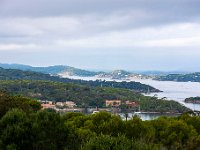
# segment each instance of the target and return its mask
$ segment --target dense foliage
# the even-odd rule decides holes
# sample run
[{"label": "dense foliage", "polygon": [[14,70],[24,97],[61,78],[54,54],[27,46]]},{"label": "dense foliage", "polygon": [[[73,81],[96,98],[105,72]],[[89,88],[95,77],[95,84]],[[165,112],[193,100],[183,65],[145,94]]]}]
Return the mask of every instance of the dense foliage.
[{"label": "dense foliage", "polygon": [[127,89],[131,89],[138,92],[142,93],[153,92],[161,92],[160,90],[156,89],[151,86],[143,84],[139,83],[141,82],[136,82],[132,81],[128,82],[124,81],[120,82],[100,80],[95,80],[97,81],[81,81],[81,83],[87,85],[97,87],[99,86],[104,87],[122,88]]},{"label": "dense foliage", "polygon": [[133,117],[130,121],[123,121],[118,117],[105,112],[98,113],[94,115],[85,115],[77,113],[68,113],[64,115],[60,115],[54,112],[40,111],[33,113],[26,113],[23,111],[18,109],[14,109],[7,112],[0,120],[0,150],[24,150],[22,149],[30,150],[104,150],[180,150],[200,150],[200,117],[191,117],[188,115],[184,115],[174,118],[168,118],[164,117],[150,121],[143,121],[137,117]]},{"label": "dense foliage", "polygon": [[123,82],[107,81],[103,81],[99,80],[95,81],[88,81],[71,79],[65,78],[61,78],[57,76],[52,76],[48,74],[45,74],[36,72],[28,71],[24,71],[12,69],[6,69],[0,68],[0,80],[41,80],[58,82],[67,83],[71,83],[84,85],[97,87],[101,86],[106,87],[120,88],[131,89],[140,92],[144,92],[144,93],[149,91],[152,92],[160,92],[159,90],[152,87],[148,85],[142,84],[138,82]]},{"label": "dense foliage", "polygon": [[174,101],[168,101],[159,99],[155,97],[146,97],[142,95],[131,90],[126,89],[99,87],[93,87],[73,84],[71,83],[49,82],[50,81],[32,81],[24,80],[26,81],[16,80],[9,80],[5,81],[0,81],[0,89],[8,91],[10,93],[17,95],[21,95],[32,98],[44,100],[57,101],[74,101],[79,107],[92,106],[105,107],[105,100],[109,100],[118,99],[122,100],[124,102],[127,100],[139,102],[142,111],[159,112],[185,112],[189,111],[189,109]]},{"label": "dense foliage", "polygon": [[195,82],[200,82],[200,73],[198,72],[199,73],[184,74],[171,74],[164,76],[158,76],[154,78],[155,80],[164,81],[170,81],[185,82],[190,82],[188,81]]},{"label": "dense foliage", "polygon": [[21,109],[26,112],[35,111],[40,110],[41,108],[41,107],[40,103],[34,100],[27,98],[19,96],[11,96],[9,95],[5,92],[0,91],[0,117],[1,117],[9,110],[14,108],[18,108]]}]

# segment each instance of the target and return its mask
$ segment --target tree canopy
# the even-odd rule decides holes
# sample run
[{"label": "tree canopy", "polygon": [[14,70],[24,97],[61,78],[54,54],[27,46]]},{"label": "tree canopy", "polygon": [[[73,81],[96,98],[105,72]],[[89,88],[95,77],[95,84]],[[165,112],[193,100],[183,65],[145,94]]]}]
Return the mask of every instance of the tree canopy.
[{"label": "tree canopy", "polygon": [[35,150],[50,150],[48,149],[57,150],[97,150],[128,150],[132,149],[137,150],[157,150],[164,149],[168,150],[175,149],[198,150],[200,146],[200,133],[199,129],[200,119],[199,117],[192,117],[188,115],[183,115],[179,117],[171,118],[162,117],[151,121],[142,121],[139,117],[134,117],[128,121],[123,121],[118,117],[105,112],[101,112],[93,115],[85,115],[78,113],[68,113],[64,115],[60,115],[54,112],[43,111],[33,112],[30,114],[18,109],[11,109],[0,120],[0,149],[4,150],[9,149],[22,150],[20,149]]}]

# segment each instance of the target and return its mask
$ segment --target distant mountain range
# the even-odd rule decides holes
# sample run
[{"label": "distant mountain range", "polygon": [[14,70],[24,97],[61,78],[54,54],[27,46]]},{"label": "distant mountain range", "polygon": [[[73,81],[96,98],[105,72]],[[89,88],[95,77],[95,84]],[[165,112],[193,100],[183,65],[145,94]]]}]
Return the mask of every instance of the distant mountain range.
[{"label": "distant mountain range", "polygon": [[73,67],[60,65],[45,67],[34,67],[26,65],[16,64],[0,64],[0,67],[7,69],[17,69],[25,71],[31,71],[45,73],[55,75],[64,74],[68,74],[70,76],[74,75],[75,76],[94,76],[100,73],[101,72],[85,71],[87,70],[78,69]]},{"label": "distant mountain range", "polygon": [[64,77],[76,76],[85,77],[90,77],[95,76],[99,78],[106,78],[124,80],[128,80],[132,78],[151,78],[155,80],[165,81],[169,81],[188,82],[188,81],[195,82],[200,82],[200,73],[192,73],[173,71],[175,72],[149,71],[139,71],[131,72],[123,70],[116,70],[109,72],[98,71],[100,72],[92,71],[90,71],[69,66],[58,65],[45,67],[33,67],[28,65],[14,64],[0,64],[0,68],[1,67],[5,69],[17,69],[25,71],[32,71],[37,72]]},{"label": "distant mountain range", "polygon": [[[0,68],[1,67],[5,69],[17,69],[25,71],[31,71],[43,73],[54,75],[58,75],[62,77],[76,76],[87,77],[93,76],[104,77],[114,79],[125,79],[133,75],[136,76],[139,74],[129,72],[124,70],[116,70],[109,72],[101,72],[89,71],[72,67],[68,66],[59,65],[46,67],[34,67],[26,65],[16,64],[0,64]],[[146,76],[145,74],[144,76]]]}]

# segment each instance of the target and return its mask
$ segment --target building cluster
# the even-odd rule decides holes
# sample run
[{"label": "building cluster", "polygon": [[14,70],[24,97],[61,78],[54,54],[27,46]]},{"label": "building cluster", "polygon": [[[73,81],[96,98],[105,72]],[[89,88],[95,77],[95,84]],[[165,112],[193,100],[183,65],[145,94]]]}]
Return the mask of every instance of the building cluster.
[{"label": "building cluster", "polygon": [[50,108],[54,109],[58,108],[62,108],[60,107],[65,108],[75,108],[77,106],[76,103],[72,102],[73,101],[59,102],[55,102],[44,100],[40,100],[41,105],[43,109]]},{"label": "building cluster", "polygon": [[139,106],[139,103],[134,101],[126,101],[125,104],[130,108]]},{"label": "building cluster", "polygon": [[111,107],[109,106],[114,107],[118,107],[122,104],[121,100],[106,100],[106,107]]},{"label": "building cluster", "polygon": [[77,106],[73,101],[68,101],[64,102],[56,102],[55,106],[56,105],[58,107],[64,107],[69,108],[73,108]]},{"label": "building cluster", "polygon": [[140,106],[139,105],[139,103],[134,101],[125,101],[125,103],[121,103],[123,102],[120,100],[106,100],[106,107],[118,107],[122,105],[123,104],[127,105],[129,108],[134,107]]},{"label": "building cluster", "polygon": [[117,112],[121,112],[121,107],[119,107],[123,105],[127,106],[125,108],[130,110],[134,109],[139,106],[139,103],[134,101],[128,101],[122,102],[122,100],[105,100],[106,108],[87,108],[87,110],[86,112],[86,108],[77,108],[77,107],[76,103],[72,101],[58,102],[54,102],[46,100],[40,100],[41,105],[43,109],[52,109],[56,110],[56,111],[61,113],[72,112],[79,112],[90,113],[102,111]]}]

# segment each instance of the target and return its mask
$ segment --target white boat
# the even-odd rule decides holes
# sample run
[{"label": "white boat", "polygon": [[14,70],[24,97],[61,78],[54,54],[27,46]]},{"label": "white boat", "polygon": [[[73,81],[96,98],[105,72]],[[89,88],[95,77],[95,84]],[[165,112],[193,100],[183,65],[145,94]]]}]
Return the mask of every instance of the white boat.
[{"label": "white boat", "polygon": [[92,115],[93,114],[99,113],[99,111],[93,111]]}]

